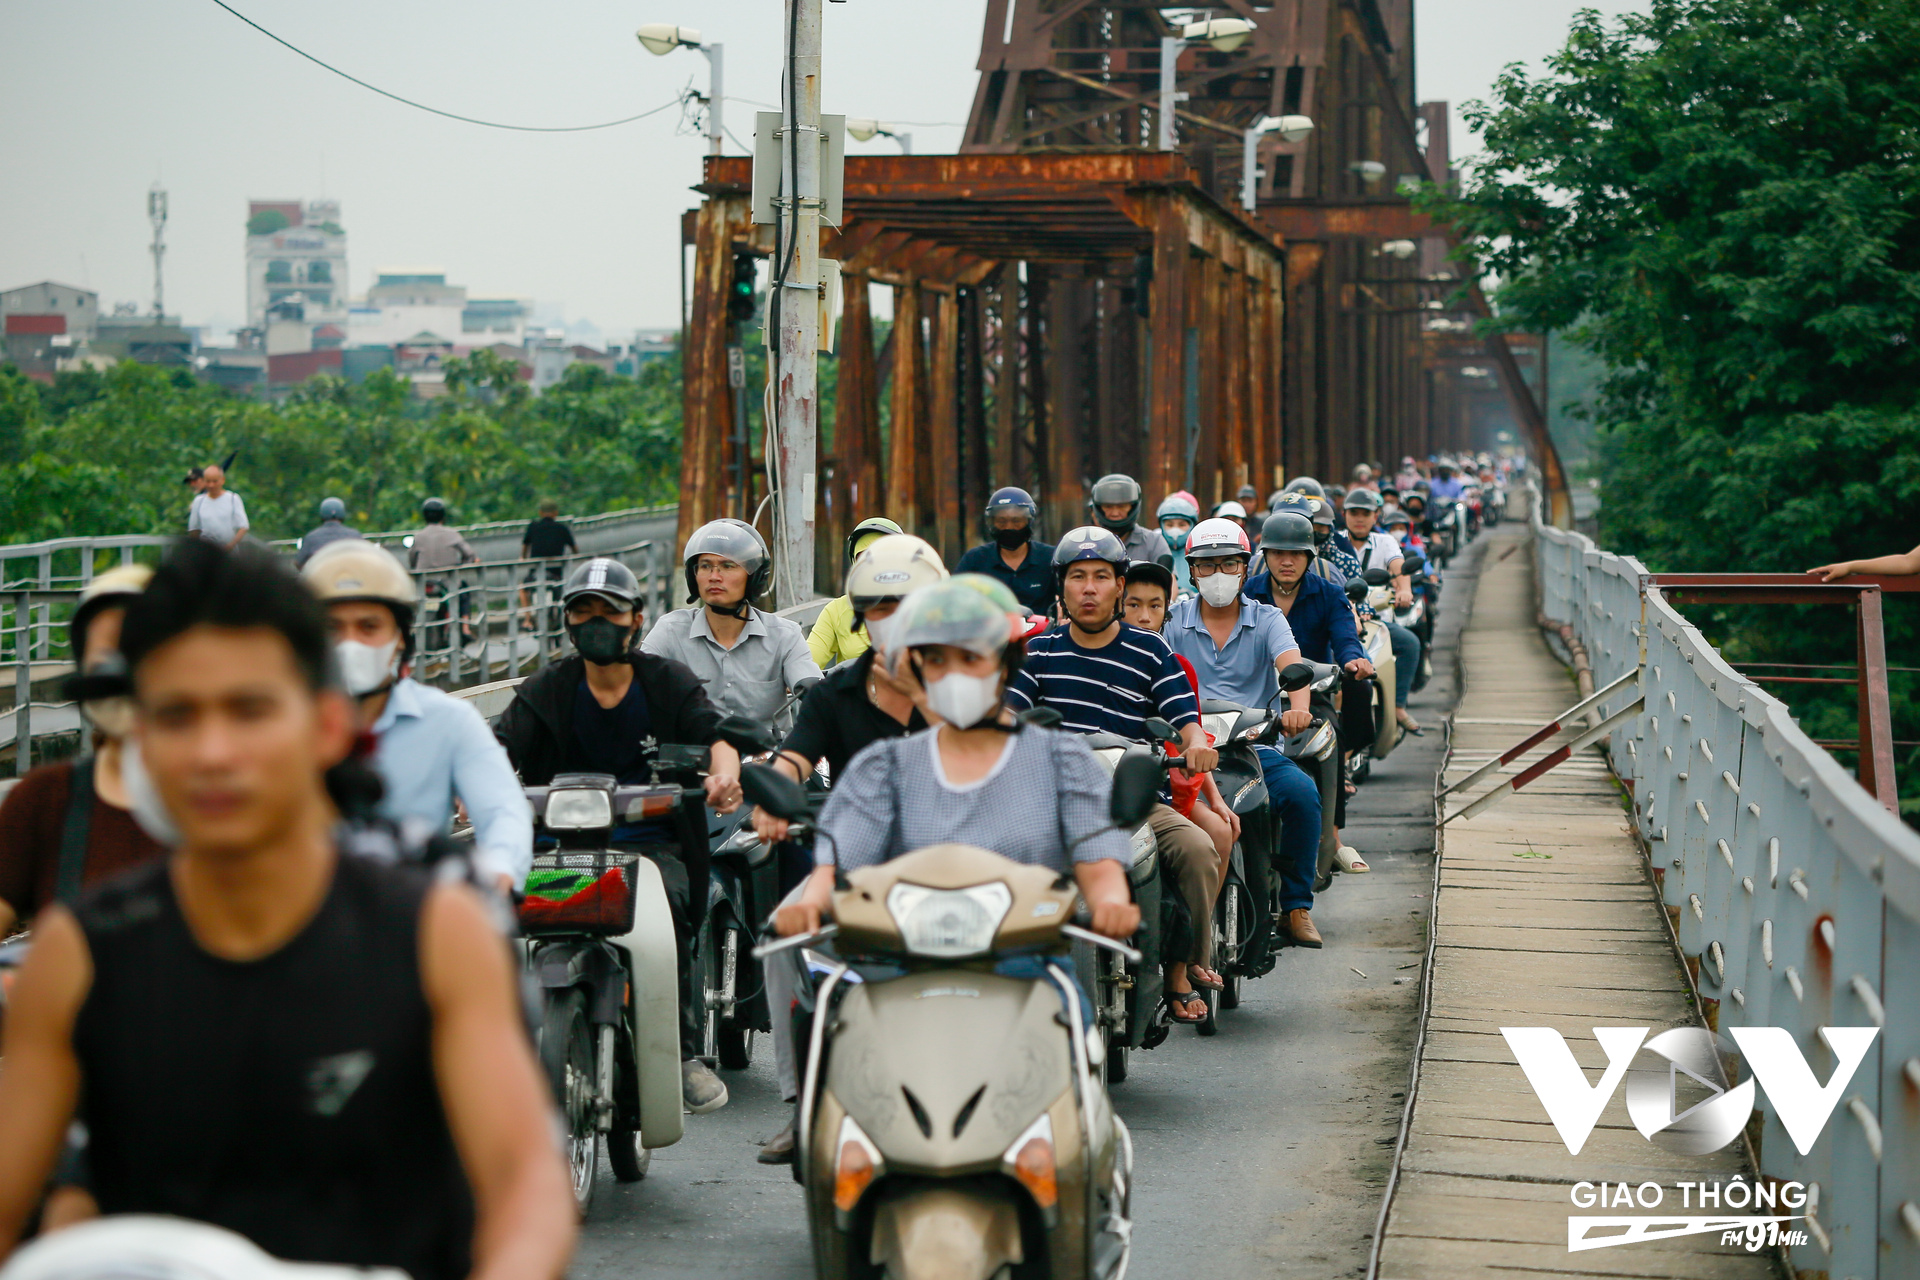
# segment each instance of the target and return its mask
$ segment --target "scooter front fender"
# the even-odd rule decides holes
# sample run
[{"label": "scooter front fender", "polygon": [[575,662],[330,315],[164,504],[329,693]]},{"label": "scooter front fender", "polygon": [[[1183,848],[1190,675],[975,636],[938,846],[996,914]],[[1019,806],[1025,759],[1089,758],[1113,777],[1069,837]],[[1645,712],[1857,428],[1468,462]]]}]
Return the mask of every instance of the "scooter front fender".
[{"label": "scooter front fender", "polygon": [[980,1182],[964,1188],[920,1185],[877,1205],[873,1222],[871,1259],[890,1280],[993,1280],[1004,1268],[1024,1261],[1019,1213],[1010,1189]]},{"label": "scooter front fender", "polygon": [[633,967],[634,1041],[636,1054],[642,1145],[649,1149],[673,1145],[683,1134],[678,995],[679,990],[674,928],[665,887],[655,863],[643,856],[632,865],[636,899],[633,931],[620,940],[629,953]]}]

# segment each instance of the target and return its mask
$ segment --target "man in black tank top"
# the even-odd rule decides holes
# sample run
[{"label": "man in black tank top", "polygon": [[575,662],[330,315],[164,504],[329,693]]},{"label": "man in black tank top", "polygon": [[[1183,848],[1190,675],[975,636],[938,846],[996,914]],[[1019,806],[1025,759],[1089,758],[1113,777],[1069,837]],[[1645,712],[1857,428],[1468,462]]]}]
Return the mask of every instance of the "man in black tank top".
[{"label": "man in black tank top", "polygon": [[75,1116],[87,1122],[93,1189],[103,1212],[172,1214],[228,1227],[287,1260],[401,1267],[416,1280],[555,1278],[563,1273],[576,1229],[569,1180],[552,1140],[553,1110],[521,1024],[510,953],[469,889],[337,851],[326,779],[352,749],[353,716],[345,696],[326,686],[325,616],[297,580],[264,553],[195,541],[177,548],[126,620],[121,642],[132,671],[144,762],[156,795],[147,818],[171,822],[180,835],[172,856],[102,883],[70,909],[50,906],[35,922],[33,950],[17,981],[0,1052],[0,1257],[17,1241]]}]

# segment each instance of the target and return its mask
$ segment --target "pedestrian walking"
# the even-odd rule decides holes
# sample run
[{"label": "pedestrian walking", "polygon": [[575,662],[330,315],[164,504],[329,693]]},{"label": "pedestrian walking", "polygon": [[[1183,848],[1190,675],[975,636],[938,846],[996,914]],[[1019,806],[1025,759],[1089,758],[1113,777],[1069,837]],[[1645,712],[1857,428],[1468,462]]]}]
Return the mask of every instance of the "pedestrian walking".
[{"label": "pedestrian walking", "polygon": [[231,549],[244,539],[248,531],[248,519],[243,502],[239,495],[225,487],[225,474],[222,467],[215,465],[204,468],[202,475],[204,489],[193,501],[190,507],[188,526],[189,533]]}]

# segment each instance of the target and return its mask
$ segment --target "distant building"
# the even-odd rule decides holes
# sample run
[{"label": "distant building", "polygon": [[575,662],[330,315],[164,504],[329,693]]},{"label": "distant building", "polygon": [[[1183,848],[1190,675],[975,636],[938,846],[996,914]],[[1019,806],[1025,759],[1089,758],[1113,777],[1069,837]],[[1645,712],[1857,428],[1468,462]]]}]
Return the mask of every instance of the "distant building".
[{"label": "distant building", "polygon": [[304,320],[311,324],[344,323],[347,317],[348,282],[346,233],[339,223],[340,205],[336,200],[288,201],[249,201],[245,251],[249,326],[265,328],[271,309],[290,302],[301,307]]},{"label": "distant building", "polygon": [[25,333],[64,334],[78,342],[92,337],[99,317],[98,294],[92,291],[50,281],[0,291],[0,316],[4,321],[6,334]]},{"label": "distant building", "polygon": [[269,357],[259,350],[240,347],[202,347],[193,362],[200,380],[236,394],[257,395],[266,388]]},{"label": "distant building", "polygon": [[519,344],[524,340],[533,303],[525,298],[469,299],[462,312],[462,333],[464,340],[477,345],[487,341]]},{"label": "distant building", "polygon": [[356,345],[392,345],[425,329],[464,347],[503,343],[518,344],[524,340],[532,307],[531,300],[512,298],[470,299],[466,287],[448,283],[446,273],[438,268],[383,269],[362,298],[354,301],[348,319],[349,341]]},{"label": "distant building", "polygon": [[115,315],[100,319],[89,347],[93,355],[111,360],[131,360],[142,363],[179,367],[192,366],[194,351],[194,333],[180,324],[178,318],[129,315]]}]

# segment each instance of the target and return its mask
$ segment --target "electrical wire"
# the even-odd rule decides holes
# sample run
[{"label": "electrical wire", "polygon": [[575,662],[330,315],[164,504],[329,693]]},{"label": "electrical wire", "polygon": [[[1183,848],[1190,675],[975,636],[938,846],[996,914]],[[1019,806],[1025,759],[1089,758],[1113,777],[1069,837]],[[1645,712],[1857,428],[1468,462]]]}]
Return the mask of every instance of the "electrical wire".
[{"label": "electrical wire", "polygon": [[595,124],[572,126],[529,126],[488,121],[438,109],[403,97],[362,80],[330,64],[284,39],[220,0],[211,0],[215,5],[292,52],[336,75],[386,98],[441,117],[489,128],[536,133],[568,133],[598,130],[632,123],[667,110],[683,102],[679,96],[661,106],[624,118]]}]

